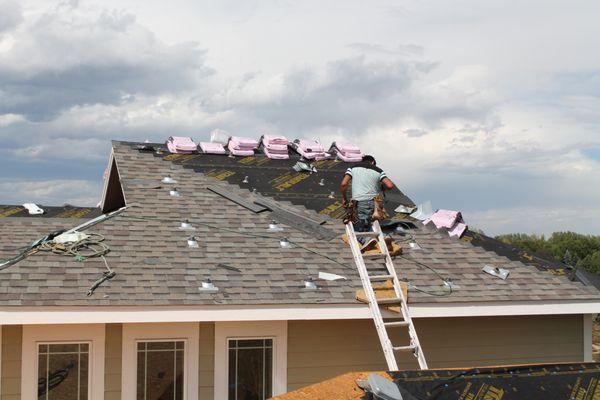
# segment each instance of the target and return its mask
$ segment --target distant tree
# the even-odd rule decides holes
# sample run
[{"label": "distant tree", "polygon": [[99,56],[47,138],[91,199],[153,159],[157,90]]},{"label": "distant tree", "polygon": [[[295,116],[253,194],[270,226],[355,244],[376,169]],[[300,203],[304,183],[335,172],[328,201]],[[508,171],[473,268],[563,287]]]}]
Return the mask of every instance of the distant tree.
[{"label": "distant tree", "polygon": [[577,265],[580,268],[584,269],[588,271],[596,274],[600,274],[600,251],[596,251],[593,253],[588,255],[584,258],[579,261]]}]

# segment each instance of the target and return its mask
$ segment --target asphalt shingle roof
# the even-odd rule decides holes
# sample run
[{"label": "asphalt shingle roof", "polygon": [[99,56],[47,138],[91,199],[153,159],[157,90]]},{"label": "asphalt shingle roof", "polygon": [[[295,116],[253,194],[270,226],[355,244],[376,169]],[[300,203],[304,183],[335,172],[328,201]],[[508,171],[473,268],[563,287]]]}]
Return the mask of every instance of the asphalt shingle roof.
[{"label": "asphalt shingle roof", "polygon": [[[105,258],[117,276],[97,289],[93,296],[85,297],[89,287],[105,270],[101,258],[78,262],[71,257],[39,252],[0,273],[0,305],[28,306],[123,305],[276,304],[355,304],[355,293],[361,286],[349,249],[337,238],[330,241],[317,241],[309,234],[284,225],[284,232],[273,234],[265,231],[272,218],[270,211],[255,213],[208,190],[207,186],[216,184],[251,201],[262,197],[240,182],[246,176],[258,187],[257,191],[278,200],[282,206],[312,218],[326,220],[324,227],[343,234],[343,223],[326,215],[340,216],[331,212],[339,198],[328,199],[332,188],[337,187],[346,164],[332,162],[312,176],[303,177],[289,168],[294,161],[286,162],[267,160],[259,156],[245,159],[200,155],[185,157],[137,151],[130,143],[113,142],[114,153],[128,209],[113,218],[92,227],[87,231],[102,234],[112,251]],[[418,223],[412,234],[424,251],[406,250],[403,256],[394,260],[399,276],[410,281],[409,304],[506,301],[565,300],[599,300],[600,294],[596,290],[506,258]],[[60,228],[70,228],[80,224],[82,219],[0,217],[0,260],[13,256],[17,248]],[[481,272],[484,263],[510,269],[510,277],[504,281]],[[159,182],[167,174],[179,181],[176,185],[182,196],[177,198],[168,195],[172,186]],[[219,289],[215,294],[199,291],[202,280],[209,277]],[[332,282],[316,279],[319,271],[338,274],[349,278]],[[401,202],[412,204],[401,192],[392,193],[389,207],[393,209]],[[319,290],[304,290],[302,280],[308,276],[314,277]],[[196,228],[195,232],[181,231],[178,226],[183,219],[189,219]],[[268,190],[268,181],[272,186],[286,182],[297,190]],[[279,239],[284,236],[300,246],[282,250]],[[450,296],[440,277],[450,278],[457,287]],[[198,238],[199,248],[187,248],[187,238],[192,234]],[[324,202],[314,202],[315,196],[331,202],[317,214]],[[273,171],[286,176],[278,181]],[[323,178],[326,185],[318,185]]]}]

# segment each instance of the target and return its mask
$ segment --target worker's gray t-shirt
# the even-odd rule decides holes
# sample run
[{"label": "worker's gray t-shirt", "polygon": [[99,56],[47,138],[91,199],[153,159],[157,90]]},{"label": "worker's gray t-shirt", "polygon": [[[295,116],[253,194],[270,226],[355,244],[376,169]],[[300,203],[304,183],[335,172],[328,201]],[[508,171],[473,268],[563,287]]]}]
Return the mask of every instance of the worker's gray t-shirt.
[{"label": "worker's gray t-shirt", "polygon": [[381,182],[387,175],[379,168],[369,163],[361,163],[349,168],[348,168],[345,174],[352,177],[352,199],[359,201],[370,200],[376,197],[380,193],[381,187]]}]

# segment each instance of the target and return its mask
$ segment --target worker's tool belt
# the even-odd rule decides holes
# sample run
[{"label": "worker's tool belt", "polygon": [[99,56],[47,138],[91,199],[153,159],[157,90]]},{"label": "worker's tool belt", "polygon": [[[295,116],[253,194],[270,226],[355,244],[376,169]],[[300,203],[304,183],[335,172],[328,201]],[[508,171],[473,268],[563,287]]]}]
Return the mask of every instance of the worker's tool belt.
[{"label": "worker's tool belt", "polygon": [[343,220],[344,224],[351,222],[355,223],[358,219],[357,202],[356,200],[351,200],[346,208],[346,213]]},{"label": "worker's tool belt", "polygon": [[389,218],[389,214],[387,212],[384,207],[384,203],[383,198],[381,195],[377,195],[374,199],[374,203],[375,207],[374,206],[373,220],[377,220],[380,221]]}]

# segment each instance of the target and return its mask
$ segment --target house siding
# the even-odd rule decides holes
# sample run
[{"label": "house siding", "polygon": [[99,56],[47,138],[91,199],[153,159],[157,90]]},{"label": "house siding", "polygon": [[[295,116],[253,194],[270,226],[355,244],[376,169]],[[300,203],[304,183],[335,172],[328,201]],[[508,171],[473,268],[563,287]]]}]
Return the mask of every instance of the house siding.
[{"label": "house siding", "polygon": [[199,399],[204,400],[214,400],[214,361],[215,337],[214,339],[215,328],[214,323],[200,323],[199,348],[199,392]]},{"label": "house siding", "polygon": [[1,326],[2,341],[1,354],[1,366],[0,370],[1,382],[1,391],[0,396],[1,400],[20,400],[21,396],[21,365],[22,343],[22,326]]},{"label": "house siding", "polygon": [[[541,316],[415,319],[416,327],[430,368],[463,367],[510,364],[583,361],[583,322],[580,314],[561,316]],[[288,327],[288,390],[294,390],[351,371],[384,370],[386,366],[373,323],[367,320],[350,320],[346,321],[290,321]],[[414,369],[418,366],[412,355],[403,353],[398,360],[400,369]],[[407,337],[397,334],[392,338],[393,344],[407,343]]]},{"label": "house siding", "polygon": [[104,390],[105,396],[104,400],[121,400],[121,383],[122,361],[122,324],[107,324],[105,327],[105,386]]}]

